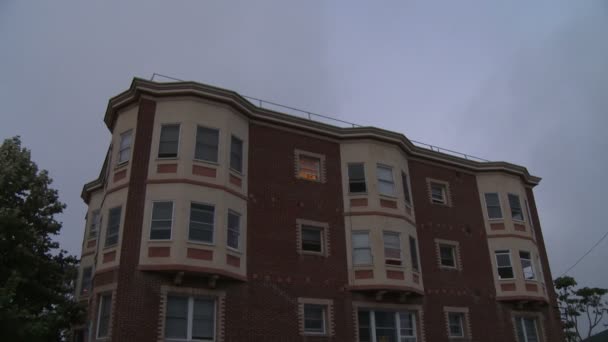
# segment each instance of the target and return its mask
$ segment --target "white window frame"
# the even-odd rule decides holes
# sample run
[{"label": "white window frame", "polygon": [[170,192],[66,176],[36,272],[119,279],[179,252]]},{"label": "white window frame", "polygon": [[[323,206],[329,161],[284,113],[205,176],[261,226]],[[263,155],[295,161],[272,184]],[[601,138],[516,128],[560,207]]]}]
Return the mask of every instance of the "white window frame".
[{"label": "white window frame", "polygon": [[[323,304],[303,303],[302,306],[302,318],[303,320],[302,325],[303,333],[306,335],[310,335],[323,336],[327,335],[328,328],[327,325],[327,318],[328,306]],[[307,330],[306,325],[306,307],[309,306],[320,307],[322,310],[322,314],[323,328],[321,332],[317,331],[313,331]]]},{"label": "white window frame", "polygon": [[[116,206],[108,209],[108,214],[107,218],[108,218],[106,226],[106,233],[104,241],[104,248],[108,248],[113,247],[119,245],[120,241],[120,229],[122,224],[123,216],[124,215],[122,205],[118,206]],[[116,208],[120,208],[120,214],[117,231],[116,232],[117,240],[116,238],[116,243],[109,245],[108,244],[109,231],[110,223],[110,212],[115,209],[118,209]]]},{"label": "white window frame", "polygon": [[[396,193],[395,184],[395,179],[393,169],[393,168],[394,167],[383,164],[377,164],[376,167],[376,176],[378,184],[378,192],[379,194],[384,196],[395,197]],[[379,170],[382,169],[389,171],[391,177],[390,181],[385,179],[380,179],[380,174]],[[379,184],[382,184],[390,184],[391,186],[391,192],[389,193],[385,193],[381,191]]]},{"label": "white window frame", "polygon": [[[113,294],[111,293],[102,293],[100,294],[99,295],[99,301],[97,318],[96,331],[95,335],[97,339],[106,339],[109,337],[110,329],[110,324],[112,317],[112,302]],[[109,297],[110,312],[108,326],[108,332],[107,330],[108,335],[102,336],[99,335],[100,322],[101,318],[101,310],[104,302],[104,298],[106,298]]]},{"label": "white window frame", "polygon": [[[229,167],[230,170],[239,174],[243,174],[244,168],[244,156],[245,144],[244,140],[235,135],[232,134],[230,140],[229,159],[228,163]],[[241,142],[240,161],[240,166],[241,170],[236,170],[238,169],[233,168],[232,161],[232,152],[233,154],[232,146],[233,148],[232,143],[233,139],[235,139]]]},{"label": "white window frame", "polygon": [[[226,225],[227,233],[226,240],[226,244],[227,248],[237,251],[240,251],[241,247],[242,225],[242,215],[239,213],[233,210],[229,209],[227,214],[226,217],[227,220]],[[237,246],[236,248],[228,245],[228,231],[230,231],[231,230],[228,224],[229,220],[228,219],[230,214],[237,216],[238,218],[238,232],[237,230],[238,237],[237,242]]]},{"label": "white window frame", "polygon": [[[326,240],[326,236],[325,238],[326,231],[325,227],[308,223],[299,223],[300,235],[300,244],[299,248],[301,253],[305,254],[322,255],[326,255],[326,246],[325,248]],[[320,236],[320,243],[321,251],[317,251],[307,250],[303,248],[304,241],[304,237],[303,230],[314,230],[319,232]]]},{"label": "white window frame", "polygon": [[[409,235],[408,244],[409,242],[410,256],[411,261],[410,259],[412,269],[416,272],[420,272],[420,257],[418,251],[418,242],[416,237]],[[416,264],[414,264],[414,261],[416,261]]]},{"label": "white window frame", "polygon": [[[179,157],[180,146],[181,140],[181,135],[182,125],[179,123],[163,123],[160,125],[159,138],[158,145],[157,158],[160,159],[167,159],[169,160],[174,159],[178,159]],[[165,126],[174,126],[177,125],[178,127],[178,133],[177,142],[176,155],[171,157],[161,157],[160,154],[160,149],[162,132],[162,128]]]},{"label": "white window frame", "polygon": [[[297,166],[298,178],[311,181],[321,182],[321,180],[322,174],[321,176],[322,168],[322,158],[305,153],[300,153],[298,156],[297,162]],[[310,178],[302,175],[301,171],[302,171],[301,163],[302,159],[307,159],[305,158],[312,159],[313,159],[319,162],[318,163],[317,167],[315,171],[316,171],[316,178]]]},{"label": "white window frame", "polygon": [[[457,246],[455,245],[444,243],[440,243],[438,244],[439,252],[439,263],[441,268],[458,269],[457,250],[456,252]],[[442,261],[443,261],[442,257],[441,256],[441,249],[442,247],[446,247],[450,249],[454,265],[444,265]]]},{"label": "white window frame", "polygon": [[[388,230],[382,232],[383,243],[383,247],[385,260],[385,266],[403,267],[403,245],[401,239],[401,234],[398,232],[392,231],[388,231]],[[399,258],[389,258],[386,253],[387,246],[386,243],[387,242],[386,237],[387,235],[394,236],[396,236],[398,242]],[[387,260],[391,260],[398,261],[398,264],[391,264],[387,262]],[[389,249],[395,249],[390,247],[389,247]]]},{"label": "white window frame", "polygon": [[[173,200],[155,200],[153,201],[152,202],[152,206],[150,209],[150,232],[148,235],[148,241],[170,241],[173,237],[173,224],[175,220],[175,201]],[[167,202],[171,202],[171,225],[169,228],[169,238],[167,239],[152,239],[152,222],[154,222],[154,203],[164,203]]]},{"label": "white window frame", "polygon": [[[500,193],[496,192],[486,192],[488,193],[484,193],[484,199],[486,211],[486,213],[488,220],[503,220],[504,216],[500,197]],[[498,202],[498,207],[500,210],[500,217],[490,217],[489,205],[488,204],[487,198],[486,196],[490,194],[494,194],[497,196]]]},{"label": "white window frame", "polygon": [[99,231],[101,219],[101,211],[100,209],[96,209],[91,212],[91,217],[89,226],[89,230],[88,239],[97,238],[99,234]]},{"label": "white window frame", "polygon": [[[216,235],[217,209],[215,205],[210,203],[201,202],[195,201],[190,201],[188,209],[188,225],[187,240],[189,243],[193,243],[211,245],[215,245]],[[213,207],[213,213],[212,234],[212,241],[210,242],[190,239],[190,228],[191,218],[192,204],[196,204],[208,206]],[[199,222],[198,220],[194,222]],[[227,221],[226,224],[227,226]]]},{"label": "white window frame", "polygon": [[[529,342],[529,340],[528,333],[524,324],[524,319],[530,319],[533,321],[534,325],[535,333],[538,341],[542,341],[541,338],[538,327],[538,321],[537,317],[523,316],[515,316],[515,324],[520,326],[523,332],[524,336],[524,341],[517,341],[520,342]],[[515,330],[516,334],[517,335],[517,327]],[[515,337],[518,338],[517,336]]]},{"label": "white window frame", "polygon": [[[533,260],[533,256],[531,252],[529,251],[520,250],[519,253],[520,263],[522,270],[522,274],[524,278],[524,280],[529,281],[533,281],[537,279]],[[528,278],[526,277],[526,273],[524,267],[524,263],[523,265],[524,259],[528,261],[532,270],[532,278]],[[522,257],[522,253],[527,253],[529,256],[529,258],[524,258]]]},{"label": "white window frame", "polygon": [[[448,321],[447,323],[448,329],[448,337],[451,338],[464,338],[465,336],[464,323],[465,318],[466,320],[466,314],[463,312],[458,312],[448,311],[446,316]],[[457,315],[459,323],[461,335],[454,335],[452,334],[450,316],[453,315]]]},{"label": "white window frame", "polygon": [[[430,193],[431,201],[433,204],[438,204],[447,205],[447,185],[442,183],[431,181],[429,185],[430,189]],[[433,198],[433,186],[439,186],[441,190],[441,200]]]},{"label": "white window frame", "polygon": [[[133,141],[133,131],[134,130],[130,129],[121,134],[120,137],[118,156],[118,165],[121,165],[126,163],[130,160]],[[127,146],[123,146],[123,142],[127,134],[130,138],[130,140],[128,145]],[[125,160],[122,159],[123,151],[125,151],[127,150],[129,151],[127,155]]]},{"label": "white window frame", "polygon": [[[522,199],[520,195],[512,193],[508,193],[507,198],[508,196],[509,207],[510,211],[511,219],[516,222],[521,222],[521,223],[525,222],[525,218],[524,207],[523,207],[521,199]],[[521,220],[513,217],[513,208],[511,205],[511,201],[510,197],[513,196],[517,198],[518,200],[520,213],[521,215]]]},{"label": "white window frame", "polygon": [[[352,260],[353,266],[369,266],[374,264],[374,258],[373,256],[370,235],[370,231],[362,230],[352,231],[351,241],[352,255]],[[359,264],[355,263],[355,250],[356,250],[358,249],[362,250],[363,249],[369,250],[370,259],[370,263],[368,265],[367,263]],[[368,242],[368,246],[364,248],[365,247],[360,247],[356,248],[354,245],[354,241],[353,236],[359,234],[363,235],[363,234],[367,235]]]},{"label": "white window frame", "polygon": [[[510,250],[495,250],[494,253],[496,265],[497,276],[499,280],[512,280],[516,279],[515,275],[515,271],[513,267],[513,263]],[[503,255],[508,255],[509,259],[510,269],[511,267],[511,272],[514,276],[511,278],[501,278],[499,270],[501,268],[505,268],[508,266],[499,266],[498,259],[498,254]]]},{"label": "white window frame", "polygon": [[412,197],[409,178],[409,175],[403,171],[401,173],[402,177],[401,178],[403,183],[402,185],[404,193],[404,199],[406,206],[410,207],[411,209],[412,205]]},{"label": "white window frame", "polygon": [[[194,300],[201,298],[208,299],[212,299],[214,303],[213,312],[213,340],[203,340],[209,342],[213,342],[217,340],[217,314],[218,316],[217,307],[217,298],[212,297],[198,296],[181,296],[183,295],[169,293],[166,297],[166,300],[168,303],[169,297],[179,297],[188,298],[187,329],[186,339],[169,338],[163,337],[164,341],[169,342],[185,342],[204,341],[202,340],[193,340],[192,338],[193,318]],[[165,312],[163,320],[166,320],[166,312]],[[166,334],[163,332],[163,336]]]},{"label": "white window frame", "polygon": [[[375,314],[377,311],[384,312],[393,312],[395,321],[395,327],[397,334],[397,341],[401,342],[402,338],[413,338],[417,341],[419,341],[417,329],[417,312],[409,310],[397,311],[390,309],[383,310],[382,308],[371,309],[359,308],[357,310],[357,316],[360,311],[365,311],[369,312],[370,322],[369,321],[370,333],[370,338],[372,342],[377,342],[376,333]],[[399,315],[402,313],[407,313],[411,315],[412,321],[412,328],[413,336],[401,336],[401,324]],[[359,328],[357,318],[357,329]]]},{"label": "white window frame", "polygon": [[[220,129],[201,125],[197,125],[196,128],[195,140],[194,153],[194,157],[193,159],[197,161],[201,161],[207,163],[215,164],[219,164],[220,156],[220,151],[221,133]],[[198,131],[199,127],[204,129],[217,131],[218,137],[216,151],[216,160],[215,161],[197,158],[198,135]]]},{"label": "white window frame", "polygon": [[[368,190],[367,188],[367,184],[365,168],[365,163],[363,162],[353,162],[351,163],[347,163],[348,188],[348,193],[351,194],[359,195],[366,194]],[[363,183],[365,190],[360,192],[352,192],[351,189],[351,183],[359,184],[362,181],[359,179],[357,179],[353,182],[350,176],[350,167],[352,166],[361,166],[363,170]]]}]

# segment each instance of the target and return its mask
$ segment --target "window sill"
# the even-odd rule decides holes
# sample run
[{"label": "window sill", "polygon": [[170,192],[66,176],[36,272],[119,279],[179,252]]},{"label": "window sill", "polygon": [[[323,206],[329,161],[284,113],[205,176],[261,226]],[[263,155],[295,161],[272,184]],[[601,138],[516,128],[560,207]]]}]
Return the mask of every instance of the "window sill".
[{"label": "window sill", "polygon": [[218,167],[220,166],[219,162],[215,162],[198,159],[194,159],[192,160],[194,164],[204,164],[213,166]]},{"label": "window sill", "polygon": [[493,223],[498,222],[504,222],[504,218],[488,218],[488,221]]},{"label": "window sill", "polygon": [[154,160],[157,162],[168,161],[175,161],[179,160],[179,156],[175,157],[158,157]]},{"label": "window sill", "polygon": [[214,242],[196,241],[192,240],[187,240],[187,243],[190,244],[197,245],[201,245],[213,247],[217,247],[216,246]]},{"label": "window sill", "polygon": [[366,192],[348,192],[348,196],[367,196],[370,195]]},{"label": "window sill", "polygon": [[300,255],[313,256],[323,257],[327,257],[327,255],[323,252],[319,252],[300,250],[302,249],[298,250],[298,251]]},{"label": "window sill", "polygon": [[498,281],[507,281],[511,282],[516,280],[516,278],[498,278]]},{"label": "window sill", "polygon": [[525,220],[512,219],[513,224],[514,223],[521,224],[525,224]]},{"label": "window sill", "polygon": [[227,246],[226,249],[229,254],[235,254],[239,256],[240,256],[244,253],[243,252],[237,249]]},{"label": "window sill", "polygon": [[304,332],[303,331],[302,336],[322,337],[327,336],[328,336],[327,333],[322,333],[308,332]]},{"label": "window sill", "polygon": [[405,265],[397,265],[389,264],[385,264],[385,267],[388,269],[404,269],[405,267]]},{"label": "window sill", "polygon": [[128,167],[129,163],[129,160],[122,162],[117,164],[114,168],[115,171],[118,170]]},{"label": "window sill", "polygon": [[229,170],[230,172],[242,177],[244,177],[244,173],[241,171],[239,171],[230,167]]},{"label": "window sill", "polygon": [[316,183],[322,183],[324,182],[320,179],[312,179],[304,177],[297,175],[296,178],[297,179],[311,182]]},{"label": "window sill", "polygon": [[120,244],[116,243],[118,244],[114,244],[109,246],[104,246],[102,250],[103,250],[104,253],[109,251],[116,250],[118,249],[118,245]]},{"label": "window sill", "polygon": [[171,243],[174,241],[171,239],[148,239],[147,242],[150,243],[160,243],[162,244],[167,243]]},{"label": "window sill", "polygon": [[385,198],[395,200],[399,199],[398,198],[398,196],[394,195],[383,194],[379,193],[379,197],[381,198]]},{"label": "window sill", "polygon": [[459,268],[455,266],[450,266],[440,265],[440,270],[453,271],[459,271]]}]

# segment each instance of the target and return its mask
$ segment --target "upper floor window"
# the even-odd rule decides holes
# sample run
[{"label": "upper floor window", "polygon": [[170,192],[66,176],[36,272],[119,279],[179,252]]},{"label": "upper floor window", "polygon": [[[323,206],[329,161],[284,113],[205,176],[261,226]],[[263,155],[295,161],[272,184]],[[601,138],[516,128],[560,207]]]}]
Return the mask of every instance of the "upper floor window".
[{"label": "upper floor window", "polygon": [[412,267],[414,270],[419,271],[419,265],[417,247],[416,239],[414,237],[410,236],[409,238],[410,252]]},{"label": "upper floor window", "polygon": [[464,313],[460,312],[447,312],[448,322],[448,328],[449,328],[448,332],[450,338],[462,338],[465,336],[464,331]]},{"label": "upper floor window", "polygon": [[452,245],[441,244],[439,245],[440,257],[440,265],[443,267],[456,268],[456,253],[455,251],[456,247]]},{"label": "upper floor window", "polygon": [[171,227],[173,224],[173,202],[169,201],[165,201],[161,202],[154,202],[152,205],[152,221],[150,227],[150,240],[167,240],[171,239]]},{"label": "upper floor window", "polygon": [[403,171],[401,174],[402,185],[404,194],[405,203],[410,206],[412,205],[411,197],[410,192],[408,178],[407,173],[406,175]]},{"label": "upper floor window", "polygon": [[122,207],[116,207],[109,210],[108,218],[108,222],[106,232],[105,247],[116,245],[118,243],[120,223],[121,221],[121,215]]},{"label": "upper floor window", "polygon": [[524,221],[524,218],[519,196],[514,194],[508,194],[509,203],[511,211],[511,215],[513,220]]},{"label": "upper floor window", "polygon": [[119,151],[119,159],[118,163],[120,164],[126,162],[130,159],[131,152],[132,138],[132,130],[129,130],[121,134],[121,137]]},{"label": "upper floor window", "polygon": [[234,136],[231,136],[231,140],[230,161],[230,168],[238,172],[242,172],[243,152],[243,141],[238,138]]},{"label": "upper floor window", "polygon": [[497,268],[499,279],[513,279],[514,275],[511,261],[510,252],[509,250],[498,250],[494,252],[497,264]]},{"label": "upper floor window", "polygon": [[366,185],[365,177],[364,164],[362,163],[352,163],[348,165],[349,189],[349,193],[363,193],[367,192]]},{"label": "upper floor window", "polygon": [[378,190],[380,194],[384,195],[393,196],[395,195],[395,189],[394,185],[393,172],[391,167],[383,165],[377,164],[377,168]]},{"label": "upper floor window", "polygon": [[176,158],[178,155],[179,138],[180,130],[180,124],[166,124],[161,126],[160,141],[159,145],[158,158]]},{"label": "upper floor window", "polygon": [[384,249],[385,257],[385,263],[388,265],[401,265],[402,263],[401,249],[400,234],[395,232],[383,232]]},{"label": "upper floor window", "polygon": [[531,256],[531,253],[526,251],[520,251],[519,253],[521,265],[524,277],[524,279],[529,280],[531,280],[535,279],[535,274]]},{"label": "upper floor window", "polygon": [[215,300],[210,298],[183,297],[181,296],[168,296],[165,315],[165,338],[169,341],[213,341],[215,337],[215,327],[216,323],[215,306]]},{"label": "upper floor window", "polygon": [[196,203],[191,203],[190,210],[189,235],[189,240],[209,243],[213,243],[214,227],[214,218],[215,208],[211,205]]},{"label": "upper floor window", "polygon": [[303,304],[304,318],[304,334],[310,334],[325,335],[327,330],[326,326],[327,316],[327,306],[318,304]]},{"label": "upper floor window", "polygon": [[353,259],[353,265],[372,265],[372,257],[369,236],[369,232],[353,232],[352,235]]},{"label": "upper floor window", "polygon": [[306,252],[319,253],[323,253],[323,247],[324,243],[323,238],[324,233],[322,227],[316,227],[308,225],[301,225],[301,251]]},{"label": "upper floor window", "polygon": [[92,267],[85,267],[87,268],[83,268],[81,281],[81,285],[80,294],[83,295],[87,295],[89,292],[91,287],[92,273]]},{"label": "upper floor window", "polygon": [[490,219],[500,219],[502,218],[502,214],[500,202],[498,193],[485,193],[485,199],[488,217]]},{"label": "upper floor window", "polygon": [[227,246],[238,250],[240,246],[240,220],[241,216],[237,213],[233,211],[229,210],[227,218],[228,223],[227,232]]},{"label": "upper floor window", "polygon": [[195,154],[195,159],[200,160],[217,163],[218,161],[219,134],[219,130],[198,126],[197,129],[196,139]]},{"label": "upper floor window", "polygon": [[527,317],[519,316],[515,318],[515,323],[517,335],[518,342],[536,342],[540,341],[537,325],[537,319],[534,317]]},{"label": "upper floor window", "polygon": [[393,311],[369,310],[358,310],[359,342],[382,342],[386,341],[405,342],[416,342],[417,338],[415,317],[415,313],[408,311],[397,312]]},{"label": "upper floor window", "polygon": [[110,293],[99,295],[98,311],[97,320],[97,338],[104,338],[108,337],[109,331],[110,322],[112,307],[111,309],[112,301],[112,294]]},{"label": "upper floor window", "polygon": [[321,174],[321,162],[320,158],[310,156],[306,155],[300,155],[298,161],[298,176],[305,179],[319,181]]},{"label": "upper floor window", "polygon": [[89,230],[89,238],[96,238],[99,230],[100,220],[101,217],[100,214],[100,210],[94,210],[91,214]]},{"label": "upper floor window", "polygon": [[447,196],[446,185],[440,183],[432,182],[430,183],[431,193],[431,201],[432,203],[441,204],[447,204]]}]

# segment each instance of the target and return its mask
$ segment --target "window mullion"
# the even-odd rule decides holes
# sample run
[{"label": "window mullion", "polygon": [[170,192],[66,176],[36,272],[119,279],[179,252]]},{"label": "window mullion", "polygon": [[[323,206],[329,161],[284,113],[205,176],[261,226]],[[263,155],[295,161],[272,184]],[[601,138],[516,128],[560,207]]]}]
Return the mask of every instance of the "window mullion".
[{"label": "window mullion", "polygon": [[376,332],[375,315],[375,311],[370,311],[370,326],[371,340],[372,342],[376,342]]},{"label": "window mullion", "polygon": [[396,325],[397,331],[397,341],[400,342],[401,340],[401,335],[400,318],[400,314],[399,312],[395,312]]},{"label": "window mullion", "polygon": [[187,329],[187,338],[189,341],[192,340],[193,317],[193,307],[194,301],[192,297],[188,297],[188,310]]}]

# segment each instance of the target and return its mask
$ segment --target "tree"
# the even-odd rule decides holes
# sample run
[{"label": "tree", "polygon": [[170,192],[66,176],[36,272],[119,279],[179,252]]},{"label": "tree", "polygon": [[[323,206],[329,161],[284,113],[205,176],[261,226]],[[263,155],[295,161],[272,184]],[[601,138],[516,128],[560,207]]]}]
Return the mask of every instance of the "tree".
[{"label": "tree", "polygon": [[599,325],[604,315],[608,313],[608,301],[604,300],[603,296],[608,293],[608,289],[600,288],[593,288],[585,287],[576,289],[577,283],[573,277],[563,276],[554,280],[556,290],[557,290],[559,306],[567,341],[572,342],[578,342],[583,340],[582,334],[579,330],[579,324],[586,324],[588,331],[586,338],[588,338],[592,335],[593,329]]},{"label": "tree", "polygon": [[57,191],[49,187],[52,181],[45,170],[39,171],[35,163],[31,161],[29,150],[22,148],[20,138],[6,139],[0,147],[0,329],[3,341],[60,341],[65,338],[67,332],[71,325],[80,323],[83,316],[83,310],[74,299],[74,282],[77,272],[78,259],[59,249],[58,243],[52,240],[52,236],[57,235],[61,228],[61,223],[55,220],[54,216],[62,212],[65,207],[58,199]]}]

